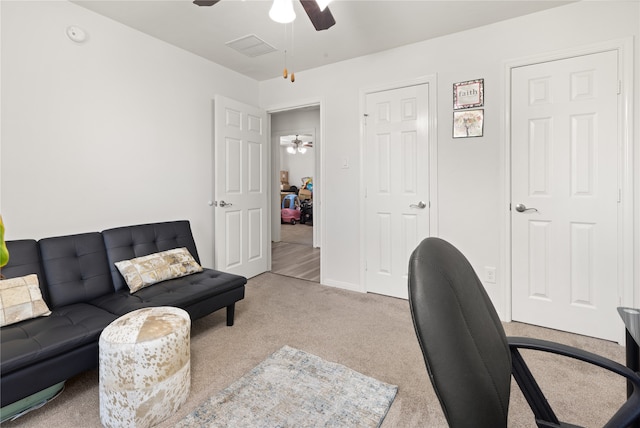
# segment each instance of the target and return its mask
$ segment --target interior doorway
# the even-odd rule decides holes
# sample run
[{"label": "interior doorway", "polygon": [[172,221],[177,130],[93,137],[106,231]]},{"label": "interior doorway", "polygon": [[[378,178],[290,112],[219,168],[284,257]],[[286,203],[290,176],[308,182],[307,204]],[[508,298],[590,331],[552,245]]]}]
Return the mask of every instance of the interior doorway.
[{"label": "interior doorway", "polygon": [[277,195],[272,198],[274,218],[272,225],[272,272],[320,283],[320,248],[318,236],[320,210],[318,209],[319,193],[319,149],[320,107],[316,105],[271,113],[272,145],[272,166],[277,173],[277,179],[273,187]]}]

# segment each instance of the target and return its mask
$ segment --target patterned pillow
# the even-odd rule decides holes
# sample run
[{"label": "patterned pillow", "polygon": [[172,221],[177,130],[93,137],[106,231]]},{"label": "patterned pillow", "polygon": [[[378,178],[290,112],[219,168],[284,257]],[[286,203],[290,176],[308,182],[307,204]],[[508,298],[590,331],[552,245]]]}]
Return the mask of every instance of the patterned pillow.
[{"label": "patterned pillow", "polygon": [[42,316],[49,316],[51,312],[42,297],[37,275],[32,274],[26,276],[0,280],[0,326],[4,326],[16,323],[25,320]]},{"label": "patterned pillow", "polygon": [[195,260],[186,248],[177,248],[132,259],[116,262],[115,264],[130,289],[130,293],[132,294],[141,289],[159,282],[192,274],[203,271],[203,269]]}]

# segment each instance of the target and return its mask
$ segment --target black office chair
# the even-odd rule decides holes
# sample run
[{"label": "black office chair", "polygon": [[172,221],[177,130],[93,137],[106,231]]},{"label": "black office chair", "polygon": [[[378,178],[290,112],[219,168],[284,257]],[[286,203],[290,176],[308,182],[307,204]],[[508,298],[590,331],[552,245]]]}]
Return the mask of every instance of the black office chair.
[{"label": "black office chair", "polygon": [[604,427],[625,427],[640,418],[640,376],[623,365],[591,353],[564,345],[538,339],[513,337],[507,338],[498,316],[482,284],[465,256],[451,244],[439,238],[427,238],[420,243],[410,258],[408,286],[410,307],[415,329],[430,378],[450,427],[495,428],[506,427],[510,395],[511,374],[515,378],[535,416],[538,427],[566,427],[575,426],[559,422],[517,349],[530,349],[553,353],[587,362],[606,369],[625,377],[634,387],[634,392]]}]

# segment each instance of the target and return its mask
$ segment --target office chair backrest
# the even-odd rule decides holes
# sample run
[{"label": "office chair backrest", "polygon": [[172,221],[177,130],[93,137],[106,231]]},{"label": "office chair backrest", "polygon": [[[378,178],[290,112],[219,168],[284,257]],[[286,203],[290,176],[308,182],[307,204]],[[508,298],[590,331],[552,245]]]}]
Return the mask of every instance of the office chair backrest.
[{"label": "office chair backrest", "polygon": [[483,286],[465,256],[449,243],[437,238],[427,238],[414,250],[409,263],[409,300],[414,326],[431,380],[447,420],[451,428],[469,427],[478,428],[493,428],[506,427],[511,378],[511,357],[504,330],[495,310]]}]

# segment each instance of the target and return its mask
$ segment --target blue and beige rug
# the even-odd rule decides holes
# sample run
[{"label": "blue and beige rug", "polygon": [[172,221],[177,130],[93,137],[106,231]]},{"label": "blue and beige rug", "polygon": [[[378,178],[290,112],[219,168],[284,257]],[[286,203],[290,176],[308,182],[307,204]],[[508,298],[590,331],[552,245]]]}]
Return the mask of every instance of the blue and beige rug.
[{"label": "blue and beige rug", "polygon": [[397,393],[397,386],[387,384],[352,370],[342,365],[326,361],[306,352],[286,346],[273,354],[236,382],[207,400],[175,426],[180,428],[205,427],[252,427],[379,427]]}]

